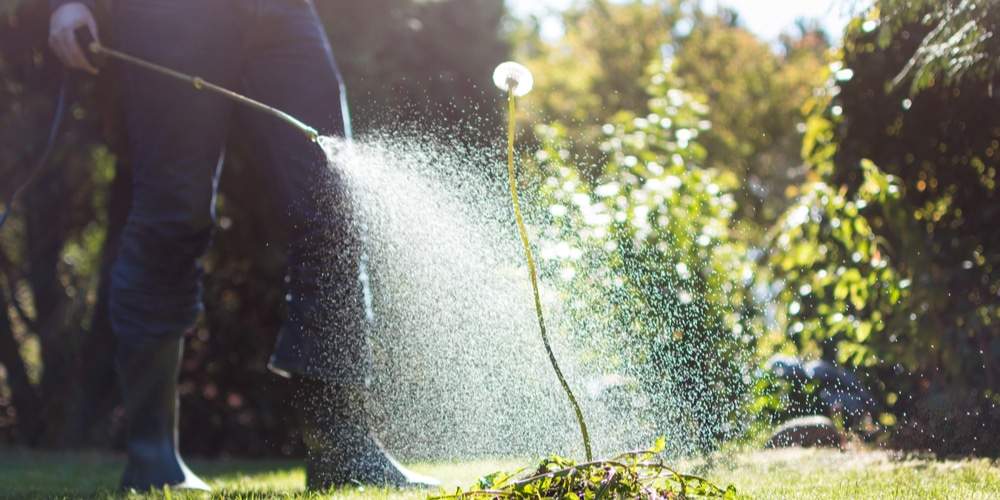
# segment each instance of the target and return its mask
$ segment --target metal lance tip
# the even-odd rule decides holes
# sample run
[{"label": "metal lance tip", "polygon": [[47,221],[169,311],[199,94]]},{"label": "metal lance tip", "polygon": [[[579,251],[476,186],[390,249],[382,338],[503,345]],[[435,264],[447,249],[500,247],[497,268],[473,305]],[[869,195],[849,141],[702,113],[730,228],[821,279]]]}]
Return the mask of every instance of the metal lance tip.
[{"label": "metal lance tip", "polygon": [[319,137],[319,132],[315,129],[289,116],[289,120],[294,120],[294,122],[288,121],[301,130],[307,138],[312,142],[317,142]]}]

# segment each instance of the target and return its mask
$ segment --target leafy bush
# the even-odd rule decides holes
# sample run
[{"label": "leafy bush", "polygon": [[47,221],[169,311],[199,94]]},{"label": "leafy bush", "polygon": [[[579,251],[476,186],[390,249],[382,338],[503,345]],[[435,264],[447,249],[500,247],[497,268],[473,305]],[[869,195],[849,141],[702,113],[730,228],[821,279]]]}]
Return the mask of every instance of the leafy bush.
[{"label": "leafy bush", "polygon": [[914,23],[903,25],[885,48],[877,43],[875,20],[857,20],[849,28],[842,55],[832,67],[831,81],[811,111],[804,150],[811,165],[813,179],[776,229],[770,259],[785,285],[779,301],[787,318],[787,339],[798,352],[844,363],[866,374],[870,386],[880,394],[883,412],[878,421],[904,439],[898,444],[945,452],[998,454],[1000,441],[986,432],[997,421],[1000,383],[1000,335],[995,324],[1000,316],[1000,236],[997,232],[996,156],[1000,132],[995,122],[1000,106],[989,94],[993,82],[972,78],[950,85],[937,83],[911,96],[907,85],[887,85],[903,68],[930,27]]},{"label": "leafy bush", "polygon": [[[651,74],[649,114],[644,117],[621,111],[604,129],[606,137],[600,147],[608,161],[603,165],[589,165],[570,157],[570,140],[559,123],[538,128],[544,145],[535,158],[545,178],[542,191],[549,209],[542,237],[541,266],[560,291],[566,320],[562,327],[588,349],[591,364],[606,373],[621,375],[649,397],[634,416],[645,422],[647,435],[640,429],[629,429],[637,441],[665,433],[675,437],[679,431],[691,439],[672,441],[671,454],[710,449],[717,440],[734,435],[745,403],[743,396],[750,381],[745,370],[760,325],[749,291],[758,275],[745,235],[731,227],[736,205],[731,191],[737,182],[730,176],[701,166],[705,151],[696,141],[698,133],[711,125],[703,119],[705,108],[694,95],[677,89],[676,81],[665,67],[657,65]],[[601,171],[597,178],[587,178],[583,172]]]}]

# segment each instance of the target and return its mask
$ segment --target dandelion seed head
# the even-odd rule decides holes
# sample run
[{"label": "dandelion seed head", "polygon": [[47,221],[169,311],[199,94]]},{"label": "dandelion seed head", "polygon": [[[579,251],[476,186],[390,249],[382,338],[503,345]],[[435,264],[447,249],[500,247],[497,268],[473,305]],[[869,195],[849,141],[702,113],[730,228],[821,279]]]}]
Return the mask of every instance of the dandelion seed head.
[{"label": "dandelion seed head", "polygon": [[493,76],[493,80],[496,86],[502,90],[511,92],[518,97],[525,95],[532,89],[533,83],[533,78],[529,70],[521,64],[511,61],[507,61],[498,65],[494,71]]}]

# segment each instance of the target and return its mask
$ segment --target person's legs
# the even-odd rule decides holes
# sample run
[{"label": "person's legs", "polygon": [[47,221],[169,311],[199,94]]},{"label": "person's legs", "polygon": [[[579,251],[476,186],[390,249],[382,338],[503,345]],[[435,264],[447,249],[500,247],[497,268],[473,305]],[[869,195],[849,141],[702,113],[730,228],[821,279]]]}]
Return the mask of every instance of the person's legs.
[{"label": "person's legs", "polygon": [[[403,486],[434,486],[438,481],[411,473],[389,457],[371,435],[364,406],[371,356],[367,337],[372,319],[366,291],[361,229],[352,209],[344,180],[336,169],[330,169],[320,148],[293,128],[271,116],[246,113],[256,144],[262,145],[261,163],[269,168],[265,173],[290,233],[288,287],[285,320],[270,364],[273,370],[296,377],[299,391],[295,404],[307,452],[307,488],[316,489],[351,483]],[[248,44],[248,56],[243,89],[250,96],[290,114],[326,135],[349,135],[341,79],[322,28],[310,3],[302,0],[266,0],[260,3],[258,28]]]},{"label": "person's legs", "polygon": [[[142,68],[124,65],[122,73],[127,125],[133,169],[133,200],[118,255],[111,271],[111,322],[119,343],[118,358],[125,410],[128,459],[121,486],[141,490],[166,485],[207,489],[206,485],[186,468],[177,451],[177,378],[184,333],[201,311],[201,269],[196,260],[208,249],[214,225],[213,201],[221,156],[232,105],[225,99]],[[241,30],[227,0],[121,0],[115,3],[114,19],[119,48],[132,55],[224,86],[238,83],[242,45]]]},{"label": "person's legs", "polygon": [[[277,371],[353,385],[367,385],[370,361],[367,331],[369,322],[359,270],[362,255],[360,231],[340,173],[328,168],[322,149],[296,129],[274,117],[249,110],[239,110],[257,148],[257,156],[282,221],[289,232],[286,317],[270,365]],[[260,3],[257,25],[247,45],[248,55],[242,90],[250,97],[288,113],[326,135],[344,136],[347,123],[341,80],[323,32],[309,3],[302,0],[265,0]]]}]

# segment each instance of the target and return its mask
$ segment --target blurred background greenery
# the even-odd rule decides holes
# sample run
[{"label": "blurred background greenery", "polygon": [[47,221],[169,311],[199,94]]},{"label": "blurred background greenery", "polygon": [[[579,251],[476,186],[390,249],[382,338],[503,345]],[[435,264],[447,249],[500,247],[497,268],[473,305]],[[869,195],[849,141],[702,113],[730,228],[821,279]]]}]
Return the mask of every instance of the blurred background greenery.
[{"label": "blurred background greenery", "polygon": [[[704,9],[688,0],[577,0],[561,13],[564,34],[543,38],[539,18],[512,17],[500,0],[331,0],[317,3],[346,82],[357,134],[404,126],[452,142],[456,136],[477,148],[501,136],[505,109],[489,78],[496,63],[514,58],[534,71],[536,91],[520,100],[518,138],[528,181],[548,209],[530,220],[551,256],[542,263],[546,279],[564,282],[570,312],[584,329],[590,324],[589,303],[610,304],[601,325],[610,335],[587,335],[580,352],[607,352],[608,346],[626,346],[614,356],[590,356],[594,369],[636,377],[713,415],[693,428],[697,450],[738,437],[755,421],[769,424],[789,413],[788,387],[759,374],[773,353],[828,360],[856,371],[877,397],[877,410],[864,435],[891,446],[958,454],[1000,455],[1000,330],[1000,239],[995,181],[1000,135],[996,82],[1000,9],[995,2],[878,0],[837,34],[805,21],[774,44],[747,31],[733,11]],[[71,103],[47,169],[18,200],[0,238],[0,444],[53,449],[120,448],[123,426],[113,366],[114,342],[106,312],[106,274],[129,204],[129,174],[114,65],[96,78],[72,78]],[[293,388],[264,369],[279,321],[282,286],[281,228],[274,224],[244,139],[234,131],[220,185],[220,225],[207,263],[206,313],[189,339],[182,372],[181,447],[187,454],[255,456],[300,455],[300,444],[284,408]],[[46,46],[48,1],[2,0],[0,12],[0,204],[24,180],[48,133],[63,72]]]}]

